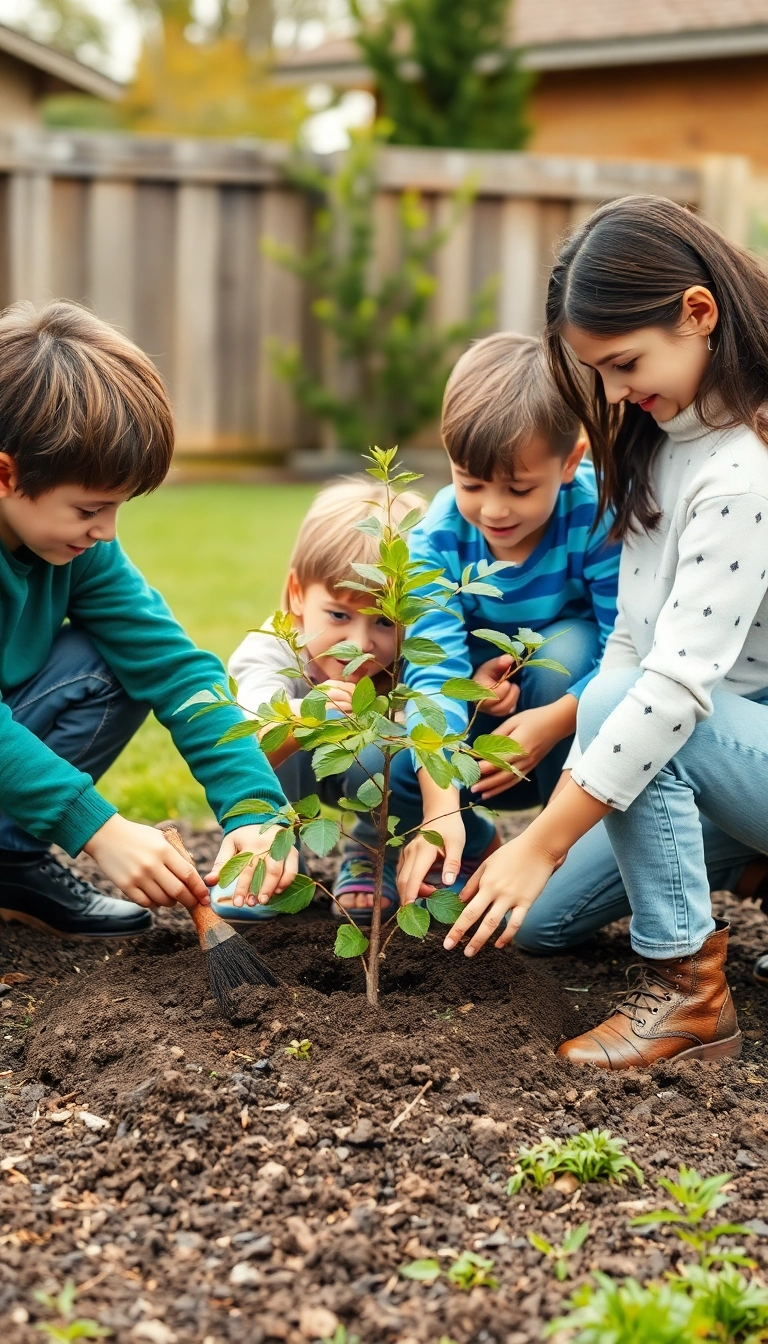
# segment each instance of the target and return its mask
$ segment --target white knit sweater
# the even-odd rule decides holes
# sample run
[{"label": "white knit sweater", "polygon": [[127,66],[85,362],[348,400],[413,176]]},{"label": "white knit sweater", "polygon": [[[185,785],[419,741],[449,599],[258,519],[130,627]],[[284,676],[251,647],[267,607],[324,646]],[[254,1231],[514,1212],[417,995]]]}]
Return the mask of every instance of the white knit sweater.
[{"label": "white knit sweater", "polygon": [[593,690],[599,690],[602,675],[617,667],[641,667],[642,675],[604,723],[598,735],[573,767],[573,778],[592,795],[623,812],[676,753],[700,721],[711,715],[713,688],[745,696],[768,687],[768,448],[747,428],[711,430],[702,424],[693,406],[660,427],[666,432],[653,469],[653,493],[663,516],[653,533],[633,535],[625,544],[621,557],[617,617]]}]

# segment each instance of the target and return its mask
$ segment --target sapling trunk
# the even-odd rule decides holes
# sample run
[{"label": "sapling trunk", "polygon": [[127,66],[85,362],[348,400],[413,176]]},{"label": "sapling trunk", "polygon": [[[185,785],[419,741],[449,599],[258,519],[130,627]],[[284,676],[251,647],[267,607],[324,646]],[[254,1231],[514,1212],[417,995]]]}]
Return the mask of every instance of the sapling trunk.
[{"label": "sapling trunk", "polygon": [[382,800],[379,812],[376,852],[374,858],[374,880],[373,903],[370,931],[368,963],[366,973],[366,990],[368,1003],[374,1008],[378,1008],[379,988],[379,973],[381,938],[381,913],[383,889],[383,879],[388,832],[390,755],[384,752]]}]

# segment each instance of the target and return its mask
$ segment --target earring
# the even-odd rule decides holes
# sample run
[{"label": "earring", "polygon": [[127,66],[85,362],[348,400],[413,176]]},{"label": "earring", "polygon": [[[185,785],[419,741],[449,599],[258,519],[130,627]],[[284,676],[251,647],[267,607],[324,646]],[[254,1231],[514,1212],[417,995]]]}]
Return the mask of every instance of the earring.
[{"label": "earring", "polygon": [[707,347],[708,351],[713,352],[713,346],[711,340],[711,334],[709,331],[707,334]]}]

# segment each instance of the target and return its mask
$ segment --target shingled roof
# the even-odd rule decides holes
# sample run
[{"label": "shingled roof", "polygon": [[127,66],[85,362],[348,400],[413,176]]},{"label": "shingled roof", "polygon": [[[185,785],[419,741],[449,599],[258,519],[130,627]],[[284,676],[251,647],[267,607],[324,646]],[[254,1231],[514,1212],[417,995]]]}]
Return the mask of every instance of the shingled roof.
[{"label": "shingled roof", "polygon": [[[510,11],[510,44],[524,48],[524,64],[535,70],[638,64],[768,53],[768,0],[515,0]],[[284,78],[327,79],[343,84],[357,83],[366,73],[359,49],[350,37],[335,37],[309,50],[295,50],[281,57],[276,68]]]}]

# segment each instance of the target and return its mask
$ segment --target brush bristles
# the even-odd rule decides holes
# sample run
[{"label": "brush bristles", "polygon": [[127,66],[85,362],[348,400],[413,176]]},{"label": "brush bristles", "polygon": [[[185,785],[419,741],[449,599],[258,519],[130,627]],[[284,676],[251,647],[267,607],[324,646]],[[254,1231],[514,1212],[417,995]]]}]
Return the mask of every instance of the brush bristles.
[{"label": "brush bristles", "polygon": [[280,983],[269,968],[240,935],[235,934],[205,953],[206,967],[211,988],[223,1013],[227,1016],[231,1010],[231,993],[245,984],[275,987]]}]

